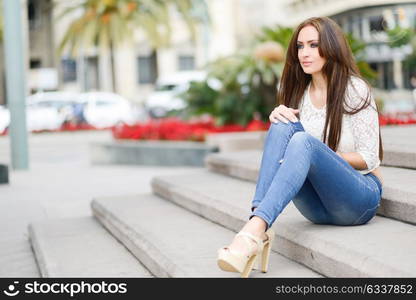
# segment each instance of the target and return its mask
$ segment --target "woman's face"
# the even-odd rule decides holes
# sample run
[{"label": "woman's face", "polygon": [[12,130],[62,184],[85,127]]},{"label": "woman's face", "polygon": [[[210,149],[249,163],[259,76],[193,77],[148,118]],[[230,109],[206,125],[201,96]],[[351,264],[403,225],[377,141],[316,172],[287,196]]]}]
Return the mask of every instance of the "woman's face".
[{"label": "woman's face", "polygon": [[299,61],[304,72],[308,74],[315,74],[320,72],[326,61],[326,59],[320,56],[319,51],[319,34],[315,27],[308,25],[301,29],[298,35],[297,41],[298,57]]}]

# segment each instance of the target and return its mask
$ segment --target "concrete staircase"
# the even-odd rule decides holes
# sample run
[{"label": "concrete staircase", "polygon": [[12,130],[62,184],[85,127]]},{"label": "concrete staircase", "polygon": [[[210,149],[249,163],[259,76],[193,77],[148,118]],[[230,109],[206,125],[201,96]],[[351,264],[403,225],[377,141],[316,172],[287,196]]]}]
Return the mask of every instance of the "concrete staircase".
[{"label": "concrete staircase", "polygon": [[42,277],[152,277],[145,267],[131,255],[125,247],[124,247],[99,224],[95,218],[91,217],[84,217],[73,219],[59,219],[46,222],[30,224],[29,229],[30,239],[35,253],[39,269]]},{"label": "concrete staircase", "polygon": [[[167,201],[153,195],[141,195],[123,198],[104,198],[93,200],[92,207],[94,214],[106,228],[122,242],[149,270],[155,277],[235,277],[235,274],[220,271],[216,265],[216,257],[217,249],[230,242],[234,234],[231,230],[204,218],[187,210],[171,201]],[[253,277],[321,277],[317,273],[299,264],[288,259],[277,253],[272,253],[271,263],[277,267],[272,269],[266,274],[259,272],[253,272]]]},{"label": "concrete staircase", "polygon": [[[254,193],[262,151],[255,150],[213,154],[206,158],[206,167],[173,176],[157,176],[152,181],[152,194],[147,194],[93,199],[91,206],[94,217],[33,223],[30,227],[30,237],[42,277],[238,277],[236,273],[221,272],[216,265],[217,249],[229,243],[234,235],[248,219],[251,200]],[[252,277],[416,277],[416,167],[412,158],[415,151],[404,146],[393,149],[386,146],[386,156],[391,155],[387,166],[383,166],[384,182],[383,200],[377,216],[366,225],[352,226],[315,225],[306,220],[290,202],[273,226],[276,232],[269,272],[264,274],[256,270],[251,273]],[[400,153],[393,157],[393,151]]]}]

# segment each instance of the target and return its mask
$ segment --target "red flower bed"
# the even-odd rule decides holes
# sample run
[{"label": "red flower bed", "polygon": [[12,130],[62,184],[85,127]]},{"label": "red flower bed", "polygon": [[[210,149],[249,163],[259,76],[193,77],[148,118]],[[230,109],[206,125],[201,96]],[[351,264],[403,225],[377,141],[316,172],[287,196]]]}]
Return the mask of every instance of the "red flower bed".
[{"label": "red flower bed", "polygon": [[86,130],[95,130],[98,129],[91,125],[86,123],[82,124],[75,124],[70,122],[66,122],[68,123],[63,124],[61,128],[57,131],[69,131]]},{"label": "red flower bed", "polygon": [[[133,139],[156,140],[183,140],[204,141],[206,134],[218,132],[231,132],[254,131],[268,130],[271,122],[263,122],[259,120],[252,120],[247,126],[243,126],[236,124],[232,124],[221,126],[215,126],[213,118],[211,118],[201,121],[192,121],[188,122],[182,121],[176,118],[167,118],[163,119],[153,119],[146,123],[140,123],[133,125],[121,125],[114,127],[102,129],[102,130],[111,129],[115,139]],[[379,120],[380,126],[393,125],[405,125],[416,124],[416,113],[410,112],[400,112],[398,113],[379,114]],[[87,124],[78,125],[70,123],[65,123],[59,130],[55,130],[56,132],[86,130],[99,130],[96,128]],[[7,129],[3,132],[0,132],[0,135],[7,135]]]},{"label": "red flower bed", "polygon": [[8,133],[8,128],[7,128],[2,132],[0,132],[0,136],[6,136]]},{"label": "red flower bed", "polygon": [[[91,125],[87,124],[82,124],[64,123],[59,129],[55,130],[34,130],[30,132],[34,133],[51,132],[60,132],[71,131],[90,130],[106,130],[111,129],[111,127],[107,128],[97,128]],[[0,132],[0,136],[4,136],[8,135],[8,129],[7,129],[2,132]]]},{"label": "red flower bed", "polygon": [[247,126],[243,126],[235,124],[220,126],[215,126],[214,121],[211,119],[204,121],[194,121],[188,122],[182,121],[176,118],[168,118],[164,119],[153,119],[146,123],[140,124],[141,123],[130,126],[125,124],[112,128],[114,138],[119,139],[133,139],[156,140],[181,140],[204,141],[206,134],[218,132],[235,132],[259,130],[267,130],[269,125],[257,120],[250,122]]},{"label": "red flower bed", "polygon": [[[252,120],[247,126],[243,126],[235,124],[220,126],[215,126],[213,118],[203,121],[195,121],[187,122],[174,118],[166,118],[164,119],[153,119],[146,123],[140,123],[130,126],[125,124],[112,128],[113,138],[120,139],[160,140],[181,140],[204,141],[206,134],[218,132],[231,132],[254,131],[269,130],[270,122],[265,123],[259,120]],[[384,114],[379,116],[379,120],[380,126],[391,125],[399,125],[416,124],[416,117],[414,113],[397,113],[393,114]]]},{"label": "red flower bed", "polygon": [[73,131],[92,130],[104,130],[109,129],[111,128],[107,128],[99,129],[94,127],[94,126],[87,124],[76,124],[68,122],[69,123],[64,123],[59,129],[55,130],[35,130],[31,132],[33,133],[52,132],[60,132]]},{"label": "red flower bed", "polygon": [[412,112],[397,112],[399,113],[395,113],[381,114],[379,116],[379,120],[380,126],[391,125],[405,125],[416,124],[416,114]]}]

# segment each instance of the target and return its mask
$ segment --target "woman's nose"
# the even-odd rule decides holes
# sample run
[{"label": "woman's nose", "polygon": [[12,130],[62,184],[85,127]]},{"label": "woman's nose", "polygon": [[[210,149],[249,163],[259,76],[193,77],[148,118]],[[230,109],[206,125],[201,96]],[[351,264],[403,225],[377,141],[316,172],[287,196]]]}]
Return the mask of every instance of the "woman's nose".
[{"label": "woman's nose", "polygon": [[302,49],[300,55],[301,53],[301,57],[306,58],[304,57],[309,57],[310,53],[308,50],[304,49]]}]

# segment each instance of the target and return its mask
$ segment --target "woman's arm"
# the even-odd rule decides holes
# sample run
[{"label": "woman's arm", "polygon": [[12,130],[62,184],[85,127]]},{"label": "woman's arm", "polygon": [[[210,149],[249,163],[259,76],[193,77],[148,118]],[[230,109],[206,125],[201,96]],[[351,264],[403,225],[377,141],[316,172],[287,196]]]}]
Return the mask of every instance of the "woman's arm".
[{"label": "woman's arm", "polygon": [[361,107],[367,97],[369,97],[370,105],[356,113],[350,116],[350,121],[354,143],[354,152],[342,153],[344,159],[352,165],[355,169],[362,170],[373,170],[380,164],[379,155],[379,130],[378,115],[375,101],[370,89],[365,82],[360,79],[356,79],[352,81],[353,85],[349,87],[347,99],[351,107]]},{"label": "woman's arm", "polygon": [[355,152],[346,152],[342,153],[337,151],[336,153],[342,158],[350,164],[354,169],[361,170],[365,170],[368,168],[366,163],[365,161],[359,153]]}]

